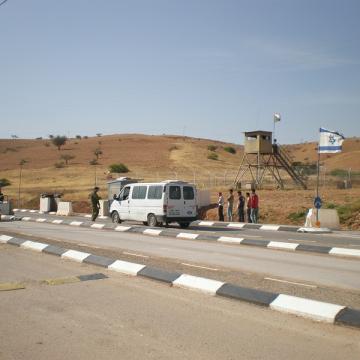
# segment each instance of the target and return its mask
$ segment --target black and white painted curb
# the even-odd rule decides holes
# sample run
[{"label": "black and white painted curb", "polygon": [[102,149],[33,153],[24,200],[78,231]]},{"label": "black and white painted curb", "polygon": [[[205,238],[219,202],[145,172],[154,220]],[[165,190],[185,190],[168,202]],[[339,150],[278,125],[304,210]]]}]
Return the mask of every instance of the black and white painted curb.
[{"label": "black and white painted curb", "polygon": [[360,259],[360,249],[345,248],[337,247],[321,246],[288,242],[272,241],[268,240],[250,239],[237,237],[221,236],[206,234],[186,232],[157,228],[144,228],[140,226],[133,226],[119,225],[111,223],[94,223],[83,221],[77,221],[69,219],[53,219],[42,217],[37,218],[35,217],[26,216],[21,218],[22,221],[29,221],[42,223],[59,224],[81,227],[86,227],[101,230],[113,230],[119,232],[136,233],[151,236],[160,236],[173,237],[181,239],[216,241],[222,243],[229,244],[253,246],[276,250],[281,250],[295,252],[303,252],[339,256],[348,257],[356,259]]},{"label": "black and white painted curb", "polygon": [[197,221],[192,223],[195,225],[207,227],[219,227],[237,229],[247,229],[269,231],[277,231],[300,232],[305,232],[321,234],[331,233],[332,231],[326,228],[310,228],[300,227],[285,225],[263,224],[246,223],[236,222],[226,222],[208,221],[202,220],[204,221]]},{"label": "black and white painted curb", "polygon": [[[202,220],[192,222],[192,225],[207,227],[211,227],[237,229],[249,229],[253,230],[274,231],[300,232],[305,232],[321,234],[331,233],[332,231],[326,228],[309,228],[286,225],[262,224],[245,223],[237,222],[225,222]],[[39,210],[19,209],[14,209],[14,212],[19,212],[24,213],[28,212],[30,213],[45,214]],[[81,216],[87,218],[91,218],[91,214],[82,214]],[[110,217],[106,216],[99,216],[99,219],[110,219]],[[56,215],[56,212],[50,212],[46,214]]]},{"label": "black and white painted curb", "polygon": [[114,259],[74,250],[67,249],[52,245],[4,235],[0,235],[0,243],[15,245],[23,248],[58,256],[62,258],[103,267],[110,270],[129,275],[143,277],[163,282],[173,286],[202,292],[207,294],[220,296],[264,306],[279,311],[304,317],[323,322],[338,324],[360,328],[360,310],[353,309],[345,306],[282,294],[263,291],[256,289],[247,288],[211,279],[173,272],[151,266]]}]

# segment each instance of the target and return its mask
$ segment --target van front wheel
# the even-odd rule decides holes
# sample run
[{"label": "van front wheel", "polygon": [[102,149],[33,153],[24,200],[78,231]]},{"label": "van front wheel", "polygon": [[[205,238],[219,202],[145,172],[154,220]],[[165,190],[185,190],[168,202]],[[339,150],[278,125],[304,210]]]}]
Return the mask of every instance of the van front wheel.
[{"label": "van front wheel", "polygon": [[147,218],[148,220],[147,222],[150,227],[154,227],[158,226],[158,222],[155,215],[153,214],[149,214]]},{"label": "van front wheel", "polygon": [[121,223],[120,217],[117,211],[115,211],[111,214],[112,222],[115,223]]}]

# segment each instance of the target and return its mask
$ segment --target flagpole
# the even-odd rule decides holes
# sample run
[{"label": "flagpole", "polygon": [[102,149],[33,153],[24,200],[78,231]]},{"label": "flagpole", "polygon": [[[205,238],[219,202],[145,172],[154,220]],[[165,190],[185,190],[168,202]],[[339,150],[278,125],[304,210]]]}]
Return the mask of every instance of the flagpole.
[{"label": "flagpole", "polygon": [[[320,167],[320,144],[318,144],[318,151],[317,168],[317,176],[316,193],[316,198],[320,197],[319,196],[319,185]],[[319,219],[319,210],[320,209],[316,208],[317,209],[316,214],[316,225],[318,225]]]}]

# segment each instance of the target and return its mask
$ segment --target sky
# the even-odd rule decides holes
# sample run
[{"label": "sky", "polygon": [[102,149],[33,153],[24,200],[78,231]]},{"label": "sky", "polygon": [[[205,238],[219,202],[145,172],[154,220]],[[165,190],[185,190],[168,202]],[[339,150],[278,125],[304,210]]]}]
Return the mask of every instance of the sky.
[{"label": "sky", "polygon": [[22,138],[46,137],[50,134],[63,134],[67,136],[122,133],[175,134],[243,143],[243,131],[262,130],[273,131],[273,113],[279,111],[282,120],[276,124],[276,137],[279,143],[295,143],[318,140],[318,127],[341,131],[347,137],[360,136],[360,0],[104,0],[9,0],[0,7],[0,139],[16,135]]}]

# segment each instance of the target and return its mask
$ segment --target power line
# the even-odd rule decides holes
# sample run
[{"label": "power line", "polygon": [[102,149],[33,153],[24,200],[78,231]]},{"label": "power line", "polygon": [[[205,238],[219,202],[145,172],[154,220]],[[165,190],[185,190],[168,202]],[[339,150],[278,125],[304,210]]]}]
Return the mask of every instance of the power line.
[{"label": "power line", "polygon": [[4,0],[0,2],[0,6],[6,3],[8,0]]}]

